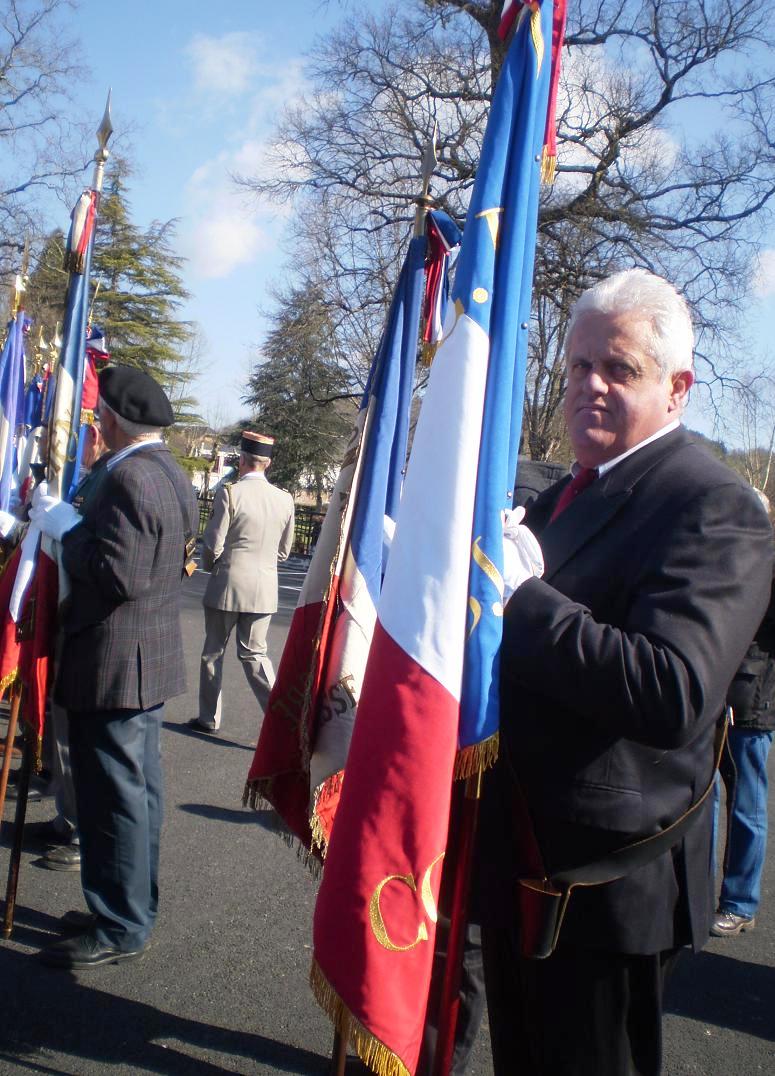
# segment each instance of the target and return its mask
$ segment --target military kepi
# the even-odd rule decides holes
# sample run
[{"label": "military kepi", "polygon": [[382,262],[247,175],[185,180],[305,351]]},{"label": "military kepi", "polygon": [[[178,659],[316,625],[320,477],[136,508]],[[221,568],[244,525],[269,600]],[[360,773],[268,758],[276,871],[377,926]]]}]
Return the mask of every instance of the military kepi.
[{"label": "military kepi", "polygon": [[240,451],[251,455],[271,458],[275,441],[274,437],[245,430],[241,434]]},{"label": "military kepi", "polygon": [[109,365],[99,372],[98,379],[100,396],[114,412],[128,421],[152,427],[166,427],[173,424],[174,418],[172,407],[168,398],[161,386],[149,375],[138,369],[127,365]]}]

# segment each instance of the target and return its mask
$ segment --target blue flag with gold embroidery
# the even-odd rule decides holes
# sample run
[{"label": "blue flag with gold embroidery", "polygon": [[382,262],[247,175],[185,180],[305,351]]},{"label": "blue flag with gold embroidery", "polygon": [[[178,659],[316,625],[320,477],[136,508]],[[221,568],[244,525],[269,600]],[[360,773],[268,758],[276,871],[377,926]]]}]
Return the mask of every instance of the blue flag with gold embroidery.
[{"label": "blue flag with gold embroidery", "polygon": [[544,2],[536,12],[526,8],[503,66],[492,105],[464,233],[453,298],[490,339],[475,492],[469,581],[468,620],[462,682],[458,770],[460,776],[477,771],[497,753],[499,654],[502,636],[503,558],[502,510],[513,507],[510,499],[521,431],[541,165],[551,74],[552,4]]}]

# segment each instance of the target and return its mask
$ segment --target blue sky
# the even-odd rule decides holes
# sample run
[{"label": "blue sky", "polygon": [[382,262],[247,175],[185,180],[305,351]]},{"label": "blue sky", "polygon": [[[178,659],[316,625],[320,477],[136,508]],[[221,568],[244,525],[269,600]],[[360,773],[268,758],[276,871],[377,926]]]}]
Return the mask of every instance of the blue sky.
[{"label": "blue sky", "polygon": [[[82,0],[72,17],[72,31],[80,38],[91,74],[90,82],[74,89],[83,116],[97,127],[108,86],[112,86],[117,146],[125,150],[128,137],[136,172],[129,191],[134,223],[144,227],[152,220],[178,219],[177,249],[186,257],[185,283],[192,296],[184,315],[200,324],[205,340],[201,373],[194,386],[203,417],[217,426],[247,414],[240,400],[266,326],[259,310],[271,307],[270,286],[282,277],[286,256],[281,242],[289,208],[250,201],[230,181],[230,172],[254,173],[266,166],[264,143],[281,108],[304,91],[303,58],[317,35],[336,24],[353,5],[345,1],[289,0],[283,5],[235,0],[204,6],[178,0],[122,0],[110,5],[101,0]],[[767,354],[775,305],[775,250],[764,251],[749,310],[756,350]],[[702,414],[701,393],[687,413],[688,424],[711,435],[713,426]],[[378,0],[359,0],[358,8],[379,6]]]},{"label": "blue sky", "polygon": [[185,283],[192,297],[184,314],[201,325],[206,341],[202,373],[194,387],[202,414],[215,424],[233,421],[247,412],[239,402],[264,328],[258,309],[272,306],[268,289],[282,274],[284,256],[280,245],[287,208],[251,202],[231,184],[230,172],[253,173],[263,167],[263,144],[281,107],[303,90],[302,57],[316,35],[342,18],[344,5],[292,0],[281,5],[232,0],[216,5],[198,5],[180,0],[124,0],[110,5],[99,0],[82,0],[70,23],[88,58],[91,82],[76,91],[83,116],[99,123],[108,86],[112,87],[115,136],[129,137],[135,172],[129,191],[133,222],[144,228],[151,220],[178,219],[177,249],[186,256]]}]

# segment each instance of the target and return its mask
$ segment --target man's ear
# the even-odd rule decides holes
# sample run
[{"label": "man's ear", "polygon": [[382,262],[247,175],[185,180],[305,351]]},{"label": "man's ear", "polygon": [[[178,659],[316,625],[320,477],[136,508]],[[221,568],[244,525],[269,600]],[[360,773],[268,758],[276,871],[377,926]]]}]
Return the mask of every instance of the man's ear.
[{"label": "man's ear", "polygon": [[695,380],[694,374],[692,370],[683,370],[671,375],[672,383],[671,404],[670,410],[682,409],[685,404],[689,391]]}]

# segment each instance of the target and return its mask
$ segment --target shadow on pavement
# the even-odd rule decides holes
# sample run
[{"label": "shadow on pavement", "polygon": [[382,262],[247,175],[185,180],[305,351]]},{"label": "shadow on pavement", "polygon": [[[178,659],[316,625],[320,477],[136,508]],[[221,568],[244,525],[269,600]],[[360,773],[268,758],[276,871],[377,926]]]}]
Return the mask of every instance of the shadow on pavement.
[{"label": "shadow on pavement", "polygon": [[0,945],[0,1003],[4,1015],[0,1027],[0,1066],[9,1062],[40,1072],[61,1072],[45,1065],[51,1053],[68,1055],[100,1066],[164,1073],[180,1073],[189,1076],[214,1076],[225,1071],[221,1065],[196,1054],[209,1053],[248,1058],[255,1065],[262,1064],[281,1072],[308,1074],[327,1072],[329,1058],[256,1034],[182,1018],[154,1007],[110,994],[111,977],[122,972],[113,966],[90,972],[88,982],[66,972],[46,968],[36,958]]},{"label": "shadow on pavement", "polygon": [[256,825],[271,832],[279,832],[279,819],[275,812],[270,809],[254,810],[247,807],[241,808],[231,808],[208,804],[195,803],[179,804],[178,809],[191,814],[213,820]]},{"label": "shadow on pavement", "polygon": [[237,748],[254,753],[256,745],[251,745],[225,738],[220,734],[212,734],[205,732],[200,732],[184,723],[177,722],[163,721],[162,726],[165,730],[173,731],[198,740],[203,741],[222,747]]},{"label": "shadow on pavement", "polygon": [[747,962],[710,951],[704,951],[694,956],[679,961],[669,985],[665,1011],[683,1017],[744,1033],[769,1041],[775,1041],[775,1023],[772,1016],[775,1006],[775,968]]}]

